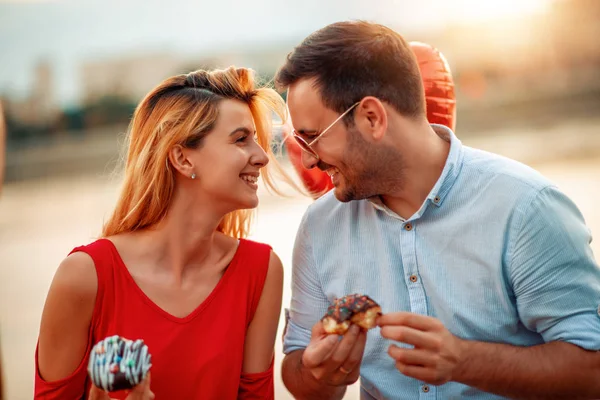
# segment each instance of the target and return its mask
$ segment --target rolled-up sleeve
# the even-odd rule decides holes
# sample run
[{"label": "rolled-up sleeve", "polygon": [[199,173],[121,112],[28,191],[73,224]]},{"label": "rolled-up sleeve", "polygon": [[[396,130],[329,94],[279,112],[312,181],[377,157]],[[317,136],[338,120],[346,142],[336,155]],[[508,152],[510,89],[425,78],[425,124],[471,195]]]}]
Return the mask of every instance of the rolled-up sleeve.
[{"label": "rolled-up sleeve", "polygon": [[571,343],[588,350],[600,350],[600,270],[594,258],[590,245],[592,238],[580,212],[572,201],[555,187],[547,187],[530,198],[518,212],[516,235],[509,248],[511,253],[509,268],[509,273],[521,321],[528,329],[540,333],[546,342],[563,341]]},{"label": "rolled-up sleeve", "polygon": [[286,312],[286,328],[283,340],[283,350],[286,355],[293,351],[306,348],[310,340],[312,328],[324,314],[329,304],[318,278],[316,266],[314,260],[309,231],[309,209],[305,214],[300,224],[295,240],[292,263],[292,292],[290,308]]}]

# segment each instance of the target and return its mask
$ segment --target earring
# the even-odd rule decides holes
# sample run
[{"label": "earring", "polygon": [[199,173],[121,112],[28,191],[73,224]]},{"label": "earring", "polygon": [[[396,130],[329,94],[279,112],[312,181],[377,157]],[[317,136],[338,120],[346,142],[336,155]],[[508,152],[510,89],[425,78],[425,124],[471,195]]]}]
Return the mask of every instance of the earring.
[{"label": "earring", "polygon": [[196,175],[197,174],[193,173],[192,172],[191,179],[195,179],[196,177]]}]

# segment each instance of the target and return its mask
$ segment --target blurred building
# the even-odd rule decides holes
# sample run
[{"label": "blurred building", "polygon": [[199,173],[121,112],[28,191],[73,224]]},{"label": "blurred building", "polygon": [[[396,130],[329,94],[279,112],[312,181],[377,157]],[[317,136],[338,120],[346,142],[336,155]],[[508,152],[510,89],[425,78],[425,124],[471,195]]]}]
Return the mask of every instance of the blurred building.
[{"label": "blurred building", "polygon": [[34,126],[43,126],[51,124],[56,120],[60,111],[56,102],[54,87],[52,68],[48,62],[42,61],[35,66],[33,84],[30,93],[25,99],[11,99],[7,98],[3,99],[7,114],[19,122]]},{"label": "blurred building", "polygon": [[283,47],[279,48],[270,46],[265,48],[243,49],[229,49],[203,56],[184,56],[172,53],[144,54],[133,56],[117,56],[109,59],[86,62],[81,67],[80,71],[83,104],[89,104],[97,102],[106,97],[119,97],[132,100],[137,103],[142,97],[163,80],[170,76],[203,68],[225,68],[231,65],[242,66],[252,68],[263,75],[272,76],[282,61],[286,51]]},{"label": "blurred building", "polygon": [[138,101],[157,84],[167,77],[176,73],[186,62],[169,53],[145,54],[94,61],[90,61],[83,64],[80,69],[82,103],[87,104],[94,103],[106,97],[119,97]]}]

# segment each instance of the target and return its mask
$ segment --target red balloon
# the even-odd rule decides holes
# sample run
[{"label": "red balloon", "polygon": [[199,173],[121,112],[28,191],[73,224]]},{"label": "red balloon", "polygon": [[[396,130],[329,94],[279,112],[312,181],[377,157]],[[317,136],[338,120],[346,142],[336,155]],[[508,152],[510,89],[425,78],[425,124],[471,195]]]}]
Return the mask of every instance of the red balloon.
[{"label": "red balloon", "polygon": [[447,61],[441,52],[435,48],[427,44],[419,42],[410,42],[410,46],[416,56],[422,78],[425,93],[426,103],[427,117],[430,123],[440,124],[446,126],[454,131],[456,120],[456,107],[455,88],[450,68]]},{"label": "red balloon", "polygon": [[[415,55],[419,65],[424,87],[426,102],[427,117],[430,123],[440,124],[454,130],[456,121],[456,102],[454,84],[450,68],[447,61],[441,52],[432,46],[419,42],[410,42],[409,44]],[[295,169],[300,176],[305,187],[315,199],[333,188],[331,180],[325,172],[317,168],[313,168],[309,170],[304,168],[301,161],[302,151],[293,138],[287,137],[285,143],[288,156]],[[290,132],[284,132],[287,136]]]}]

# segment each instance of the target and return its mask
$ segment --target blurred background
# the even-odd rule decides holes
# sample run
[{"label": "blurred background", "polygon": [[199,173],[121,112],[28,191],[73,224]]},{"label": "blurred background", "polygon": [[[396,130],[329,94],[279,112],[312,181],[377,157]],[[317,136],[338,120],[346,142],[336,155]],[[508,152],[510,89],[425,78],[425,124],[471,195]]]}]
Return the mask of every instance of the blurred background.
[{"label": "blurred background", "polygon": [[[45,295],[57,266],[72,248],[96,238],[117,197],[120,176],[115,172],[129,117],[144,94],[166,77],[200,68],[226,67],[232,64],[254,68],[266,82],[270,80],[288,52],[309,33],[331,22],[347,19],[364,19],[389,25],[410,40],[422,41],[439,48],[449,61],[457,88],[457,135],[465,144],[509,156],[534,167],[558,184],[579,206],[593,234],[600,235],[600,210],[594,206],[600,194],[600,0],[420,0],[380,0],[369,2],[357,0],[304,0],[300,2],[257,0],[252,2],[172,0],[36,1],[0,0],[0,103],[4,109],[7,131],[4,144],[0,134],[0,164],[5,157],[4,184],[0,193],[0,341],[6,399],[15,400],[32,398],[35,347]],[[284,305],[288,304],[291,254],[296,228],[310,199],[290,191],[290,198],[275,197],[261,189],[261,202],[251,238],[270,243],[283,260],[287,272]],[[276,371],[277,398],[290,398]],[[346,399],[358,399],[356,384],[347,392]],[[276,362],[281,363],[281,343],[277,344]],[[600,244],[591,243],[596,255],[600,254]],[[284,154],[281,161],[292,171]]]}]

